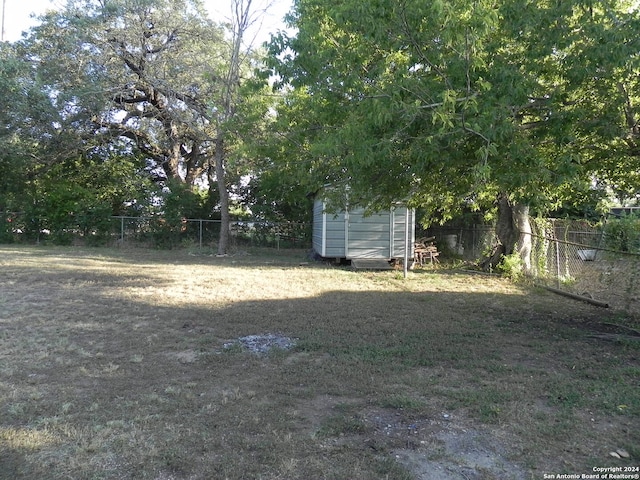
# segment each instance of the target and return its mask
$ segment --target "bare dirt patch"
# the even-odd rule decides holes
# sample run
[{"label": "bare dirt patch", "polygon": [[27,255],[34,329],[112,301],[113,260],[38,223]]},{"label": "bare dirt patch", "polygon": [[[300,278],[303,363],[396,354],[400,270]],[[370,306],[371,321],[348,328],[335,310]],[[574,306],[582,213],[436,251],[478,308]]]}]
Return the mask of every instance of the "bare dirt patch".
[{"label": "bare dirt patch", "polygon": [[[637,342],[596,336],[610,323],[637,329],[635,318],[556,296],[543,290],[515,286],[506,280],[424,270],[412,272],[407,280],[395,272],[360,272],[314,264],[300,265],[305,253],[257,252],[239,257],[218,258],[167,252],[0,247],[0,478],[197,480],[214,478],[297,479],[537,479],[551,473],[589,473],[594,466],[636,466],[640,458],[640,367]],[[610,451],[626,450],[630,458],[612,458]]]},{"label": "bare dirt patch", "polygon": [[275,349],[286,351],[295,347],[296,340],[280,334],[274,333],[267,333],[263,334],[256,334],[244,336],[224,344],[224,348],[230,348],[239,347],[255,354],[266,354],[271,352]]},{"label": "bare dirt patch", "polygon": [[429,480],[436,478],[444,480],[497,478],[504,479],[522,479],[527,477],[526,471],[519,465],[508,459],[508,448],[493,437],[491,432],[448,427],[432,435],[432,449],[402,449],[396,451],[396,458],[411,471],[415,474],[417,479]]}]

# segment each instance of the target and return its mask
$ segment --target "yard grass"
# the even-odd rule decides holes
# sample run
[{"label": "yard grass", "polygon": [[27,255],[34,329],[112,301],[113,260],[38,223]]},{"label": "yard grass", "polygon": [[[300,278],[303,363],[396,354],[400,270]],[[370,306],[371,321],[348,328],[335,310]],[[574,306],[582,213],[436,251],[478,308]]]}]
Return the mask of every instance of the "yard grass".
[{"label": "yard grass", "polygon": [[[224,258],[184,251],[127,250],[0,246],[0,479],[144,479],[165,480],[220,479],[539,479],[545,474],[591,473],[594,466],[640,466],[640,343],[632,335],[597,336],[615,323],[638,329],[637,319],[496,278],[429,269],[413,271],[406,280],[398,272],[360,272],[309,261],[301,251],[252,251]],[[296,340],[295,348],[256,355],[234,341],[246,335],[278,334]],[[619,450],[631,457],[616,459],[609,453]]]}]

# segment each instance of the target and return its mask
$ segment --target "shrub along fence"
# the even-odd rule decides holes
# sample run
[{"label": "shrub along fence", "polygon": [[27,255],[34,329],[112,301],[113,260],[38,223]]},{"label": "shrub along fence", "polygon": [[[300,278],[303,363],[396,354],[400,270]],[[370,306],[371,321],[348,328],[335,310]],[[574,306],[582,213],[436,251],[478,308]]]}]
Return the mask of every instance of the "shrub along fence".
[{"label": "shrub along fence", "polygon": [[[88,227],[83,219],[71,216],[55,228],[40,219],[31,219],[20,213],[0,213],[0,243],[49,243],[59,245],[120,246],[126,245],[159,248],[193,247],[214,249],[218,241],[221,225],[221,220],[179,218],[171,219],[160,216],[139,217],[129,216],[116,216],[104,218]],[[258,247],[279,248],[308,248],[311,244],[311,225],[306,223],[284,222],[269,222],[254,220],[231,221],[230,230],[230,248]]]}]

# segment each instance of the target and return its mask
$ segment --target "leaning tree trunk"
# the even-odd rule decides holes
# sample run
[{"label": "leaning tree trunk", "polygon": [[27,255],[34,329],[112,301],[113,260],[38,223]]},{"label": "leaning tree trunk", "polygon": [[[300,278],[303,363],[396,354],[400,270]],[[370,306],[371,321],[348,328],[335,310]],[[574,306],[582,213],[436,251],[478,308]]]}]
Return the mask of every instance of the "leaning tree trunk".
[{"label": "leaning tree trunk", "polygon": [[224,141],[220,134],[215,141],[215,151],[214,155],[215,163],[215,173],[219,196],[221,217],[220,230],[217,253],[219,255],[227,255],[230,225],[229,200],[229,195],[226,184]]},{"label": "leaning tree trunk", "polygon": [[531,226],[529,220],[529,207],[526,205],[514,203],[508,198],[508,195],[503,193],[498,197],[498,219],[496,225],[496,234],[498,242],[491,255],[481,263],[485,270],[495,269],[504,256],[510,255],[514,253],[518,253],[522,261],[524,274],[528,274],[531,270],[531,248],[532,244],[531,231]]}]

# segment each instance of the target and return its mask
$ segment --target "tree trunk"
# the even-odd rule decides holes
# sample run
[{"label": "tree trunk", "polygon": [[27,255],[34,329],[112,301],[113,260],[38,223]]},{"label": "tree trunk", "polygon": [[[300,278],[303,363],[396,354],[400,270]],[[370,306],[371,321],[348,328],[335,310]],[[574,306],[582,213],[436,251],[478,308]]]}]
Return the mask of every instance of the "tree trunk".
[{"label": "tree trunk", "polygon": [[531,226],[529,220],[529,207],[526,205],[514,203],[509,200],[508,195],[503,193],[498,197],[498,219],[496,225],[496,234],[498,242],[490,257],[486,259],[482,262],[482,267],[486,270],[495,269],[504,256],[510,255],[514,253],[518,253],[522,261],[523,271],[526,275],[531,272],[531,251],[532,247]]},{"label": "tree trunk", "polygon": [[218,244],[217,255],[227,255],[230,225],[229,200],[229,193],[226,185],[225,162],[224,140],[219,134],[215,141],[215,151],[214,155],[215,163],[215,173],[219,196],[221,217],[220,231]]},{"label": "tree trunk", "polygon": [[170,150],[169,167],[171,174],[171,178],[172,178],[181,182],[185,182],[180,173],[181,151],[180,147],[180,143],[174,138],[170,138],[171,147]]},{"label": "tree trunk", "polygon": [[518,253],[522,262],[523,272],[526,275],[531,274],[532,231],[529,219],[529,206],[527,205],[517,204],[512,207],[513,222],[518,233],[518,237],[516,245]]},{"label": "tree trunk", "polygon": [[180,174],[181,152],[181,145],[179,140],[177,127],[170,122],[166,122],[165,128],[165,132],[167,136],[168,143],[168,147],[166,150],[166,158],[163,165],[163,169],[167,178],[184,182],[184,180]]}]

